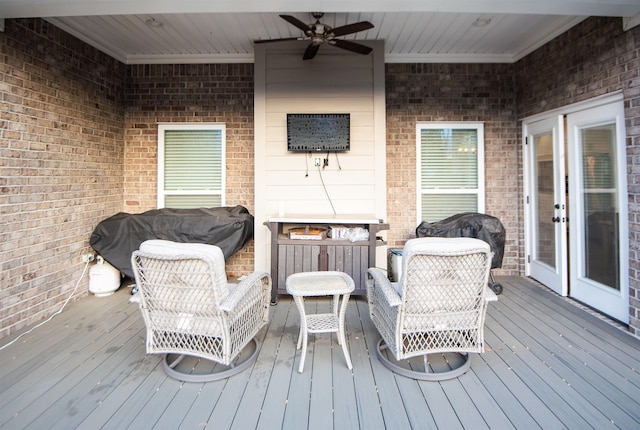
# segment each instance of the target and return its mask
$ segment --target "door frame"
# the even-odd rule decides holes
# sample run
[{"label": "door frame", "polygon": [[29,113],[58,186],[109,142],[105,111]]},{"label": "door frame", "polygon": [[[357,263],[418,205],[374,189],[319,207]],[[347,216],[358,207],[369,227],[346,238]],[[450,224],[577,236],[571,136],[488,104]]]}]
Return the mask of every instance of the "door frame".
[{"label": "door frame", "polygon": [[[613,120],[616,127],[616,179],[618,218],[617,233],[619,237],[617,251],[619,255],[619,291],[585,276],[584,255],[572,254],[570,262],[572,269],[570,276],[571,289],[570,296],[609,315],[625,324],[629,323],[629,286],[628,269],[629,265],[628,214],[628,196],[626,152],[626,145],[617,143],[626,142],[625,118],[624,107],[620,101],[613,108],[607,107],[606,118],[600,114],[596,115],[594,121],[586,115],[593,115],[598,106],[569,117],[567,128],[569,145],[573,144],[575,149],[571,155],[569,162],[571,172],[569,184],[572,189],[578,190],[580,179],[578,166],[580,162],[579,153],[575,147],[579,140],[578,133],[582,126],[595,126],[598,122],[610,124]],[[584,225],[582,216],[584,201],[579,201],[571,206],[569,215],[573,221],[573,228],[574,234],[570,235],[570,249],[582,249],[583,231],[588,227]],[[624,159],[623,168],[618,168]]]},{"label": "door frame", "polygon": [[[527,122],[523,124],[523,131],[524,143],[523,152],[525,161],[523,166],[525,199],[524,205],[526,254],[525,275],[533,277],[547,286],[560,295],[567,296],[569,282],[567,246],[567,225],[566,221],[567,214],[566,199],[565,168],[566,162],[564,130],[564,118],[561,114],[536,121]],[[537,254],[537,242],[535,233],[537,232],[537,218],[533,213],[536,202],[535,195],[536,182],[534,177],[536,162],[535,141],[528,141],[528,138],[538,131],[548,131],[552,135],[553,141],[552,151],[553,171],[553,203],[559,206],[554,209],[554,214],[560,221],[554,224],[555,262],[553,267],[543,263],[538,263],[535,258]]]},{"label": "door frame", "polygon": [[[527,126],[540,121],[560,116],[564,116],[610,104],[623,102],[624,98],[622,91],[612,93],[562,107],[528,117],[522,119],[522,143],[523,165],[523,198],[524,220],[525,276],[531,276],[531,265],[530,256],[535,244],[532,236],[534,231],[529,207],[527,203],[527,198],[533,190],[531,177],[532,171],[531,163],[536,161],[530,159],[532,154],[527,147]],[[628,234],[628,204],[620,210],[621,224],[625,223],[620,229],[620,257],[621,287],[622,293],[628,302],[629,285],[627,268],[629,261],[627,238]],[[625,169],[624,178],[618,185],[623,196],[628,194]],[[623,322],[628,322],[629,315],[627,311],[626,315],[613,316]],[[618,148],[619,154],[626,160],[626,148],[624,144],[622,148]],[[625,133],[623,117],[622,132]],[[569,279],[571,279],[571,268],[569,268]],[[571,178],[572,172],[566,172]],[[570,289],[566,294],[571,295]],[[571,241],[567,238],[569,246]]]}]

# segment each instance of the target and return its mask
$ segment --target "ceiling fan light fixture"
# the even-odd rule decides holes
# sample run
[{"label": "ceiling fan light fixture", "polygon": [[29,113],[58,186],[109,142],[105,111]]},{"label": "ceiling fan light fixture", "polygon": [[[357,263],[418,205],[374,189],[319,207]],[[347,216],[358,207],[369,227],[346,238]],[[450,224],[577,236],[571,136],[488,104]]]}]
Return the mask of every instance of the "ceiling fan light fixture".
[{"label": "ceiling fan light fixture", "polygon": [[163,27],[164,24],[160,21],[159,21],[154,18],[148,18],[145,22],[146,25],[153,28],[159,28]]},{"label": "ceiling fan light fixture", "polygon": [[484,27],[488,25],[491,21],[491,18],[479,18],[475,20],[472,25],[475,27]]},{"label": "ceiling fan light fixture", "polygon": [[373,28],[375,26],[367,21],[363,21],[345,25],[334,28],[321,22],[320,19],[324,14],[320,12],[313,12],[312,16],[316,19],[316,23],[306,24],[296,17],[292,15],[280,14],[280,17],[303,32],[305,37],[301,38],[291,37],[286,38],[262,40],[263,39],[254,40],[254,43],[258,43],[275,42],[293,40],[307,40],[310,42],[303,55],[303,60],[310,60],[314,58],[317,53],[320,46],[325,43],[345,50],[364,55],[370,54],[372,48],[356,42],[340,39],[336,39],[336,37],[348,35]]}]

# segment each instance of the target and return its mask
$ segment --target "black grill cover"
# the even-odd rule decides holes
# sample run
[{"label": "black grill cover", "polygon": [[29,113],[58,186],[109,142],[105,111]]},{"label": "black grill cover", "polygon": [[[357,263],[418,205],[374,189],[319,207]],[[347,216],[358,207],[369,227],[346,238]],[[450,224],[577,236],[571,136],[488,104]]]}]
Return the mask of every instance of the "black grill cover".
[{"label": "black grill cover", "polygon": [[504,227],[498,218],[489,215],[477,213],[461,213],[433,223],[428,223],[424,221],[416,228],[416,237],[468,237],[480,239],[488,243],[493,253],[492,268],[500,268],[502,265],[506,233]]},{"label": "black grill cover", "polygon": [[234,207],[203,208],[195,209],[164,209],[152,210],[139,214],[119,213],[100,222],[94,230],[90,238],[90,244],[96,252],[125,275],[130,277],[134,276],[130,261],[132,252],[138,249],[140,244],[146,240],[161,239],[184,243],[202,243],[215,245],[220,247],[226,259],[240,249],[253,237],[254,225],[254,218],[245,207],[239,205]]}]

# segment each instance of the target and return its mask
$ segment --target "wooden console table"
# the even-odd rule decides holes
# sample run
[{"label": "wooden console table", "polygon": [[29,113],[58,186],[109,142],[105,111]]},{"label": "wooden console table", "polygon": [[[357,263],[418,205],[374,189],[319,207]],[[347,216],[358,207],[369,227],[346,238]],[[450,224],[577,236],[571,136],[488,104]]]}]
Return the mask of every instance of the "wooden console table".
[{"label": "wooden console table", "polygon": [[[372,215],[346,214],[348,215],[294,215],[276,216],[269,218],[265,224],[269,227],[271,234],[271,251],[272,303],[276,303],[278,294],[286,294],[286,278],[293,273],[316,271],[338,271],[346,273],[354,280],[355,288],[353,295],[366,295],[366,272],[369,267],[375,265],[376,246],[384,242],[377,240],[377,232],[389,229],[389,225],[383,223]],[[345,239],[334,239],[328,238],[320,240],[308,239],[290,239],[287,234],[290,228],[303,227],[307,226],[318,228],[328,228],[332,226],[343,226],[349,228],[362,227],[369,231],[369,239],[355,242]]]}]

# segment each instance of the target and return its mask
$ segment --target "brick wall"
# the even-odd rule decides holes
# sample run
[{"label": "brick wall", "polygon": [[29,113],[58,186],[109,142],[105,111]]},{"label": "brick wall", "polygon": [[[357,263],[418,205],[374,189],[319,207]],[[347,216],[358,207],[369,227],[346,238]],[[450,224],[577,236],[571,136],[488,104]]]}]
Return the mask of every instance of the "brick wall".
[{"label": "brick wall", "polygon": [[124,72],[123,65],[42,20],[6,20],[5,32],[0,33],[0,190],[0,284],[0,338],[46,317],[59,310],[78,282],[77,296],[87,294],[88,276],[80,279],[84,267],[80,255],[91,251],[88,242],[91,231],[100,220],[122,209],[123,111],[122,101]]},{"label": "brick wall", "polygon": [[515,65],[517,86],[516,91],[518,102],[518,119],[619,90],[623,91],[625,102],[629,198],[629,235],[630,259],[629,263],[630,305],[630,331],[640,337],[640,134],[640,26],[624,32],[621,18],[589,18],[521,60]]},{"label": "brick wall", "polygon": [[[144,65],[127,67],[41,20],[7,20],[5,31],[0,36],[0,224],[4,227],[0,233],[0,338],[55,312],[72,291],[82,272],[81,254],[89,251],[88,238],[96,222],[119,211],[138,212],[155,207],[157,122],[225,122],[227,126],[227,205],[241,204],[253,210],[253,65]],[[619,89],[624,91],[627,120],[631,256],[630,267],[632,330],[639,336],[640,265],[639,261],[640,145],[640,26],[623,33],[619,19],[591,18],[515,64],[386,64],[387,105],[388,213],[390,246],[401,246],[416,228],[415,197],[415,122],[420,121],[483,121],[485,125],[487,212],[500,217],[508,231],[503,269],[497,273],[522,274],[522,236],[520,126],[516,119]],[[238,275],[253,268],[253,243],[231,258],[229,269]],[[86,294],[87,278],[83,278],[78,294]]]},{"label": "brick wall", "polygon": [[519,227],[522,218],[521,207],[520,149],[515,113],[513,66],[502,64],[386,64],[387,153],[387,211],[390,228],[388,235],[389,246],[400,247],[409,237],[414,237],[417,225],[416,200],[416,123],[420,121],[454,121],[483,122],[485,127],[486,204],[486,213],[496,216],[502,221],[507,232],[502,270],[496,270],[496,274],[519,275],[522,269]]},{"label": "brick wall", "polygon": [[[127,67],[125,98],[126,107],[125,122],[124,191],[125,211],[134,213],[157,208],[157,123],[218,122],[226,124],[226,206],[244,205],[253,214],[254,200],[254,170],[253,95],[254,81],[253,64],[188,64],[184,65],[133,65]],[[253,271],[253,241],[251,241],[227,261],[227,270],[230,274],[241,275]]]}]

